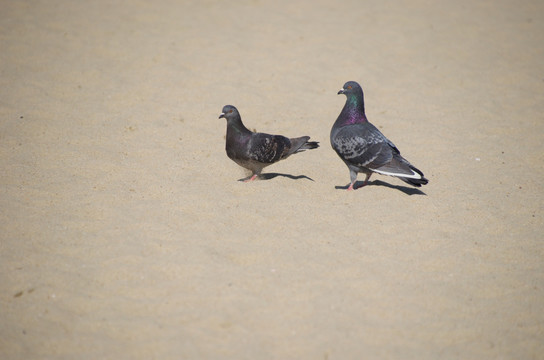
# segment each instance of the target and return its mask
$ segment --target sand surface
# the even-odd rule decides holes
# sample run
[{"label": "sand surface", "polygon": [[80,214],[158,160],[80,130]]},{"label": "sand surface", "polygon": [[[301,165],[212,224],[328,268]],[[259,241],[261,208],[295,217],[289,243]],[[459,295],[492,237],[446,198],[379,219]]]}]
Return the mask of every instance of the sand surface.
[{"label": "sand surface", "polygon": [[[0,359],[544,359],[544,1],[233,1],[58,1],[2,1],[0,14]],[[363,84],[368,117],[431,182],[418,192],[395,178],[374,175],[372,185],[348,193],[349,171],[329,146],[329,132],[346,99],[335,94],[348,79]],[[224,104],[237,105],[248,128],[291,136],[310,135],[322,148],[298,154],[265,170],[269,177],[252,183],[238,182],[246,173],[226,156],[224,149],[225,119],[217,119]]]}]

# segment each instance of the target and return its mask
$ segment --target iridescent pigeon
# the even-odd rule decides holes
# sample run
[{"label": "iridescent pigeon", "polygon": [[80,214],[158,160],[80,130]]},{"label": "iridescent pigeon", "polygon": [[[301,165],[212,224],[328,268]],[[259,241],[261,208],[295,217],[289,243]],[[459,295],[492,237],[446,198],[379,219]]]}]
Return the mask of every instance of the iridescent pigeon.
[{"label": "iridescent pigeon", "polygon": [[227,105],[223,107],[219,118],[225,118],[227,122],[226,145],[226,152],[229,158],[242,167],[249,169],[252,173],[245,181],[252,181],[259,176],[263,168],[286,158],[293,154],[309,149],[314,149],[318,147],[318,142],[308,141],[311,137],[307,136],[290,139],[280,135],[273,135],[262,133],[255,133],[246,128],[242,122],[240,115],[235,106]]},{"label": "iridescent pigeon", "polygon": [[372,173],[377,173],[396,177],[412,186],[419,187],[428,183],[422,172],[416,168],[403,158],[395,145],[389,140],[373,125],[366,118],[364,105],[363,90],[357,82],[348,81],[338,93],[346,95],[347,99],[341,112],[331,130],[330,139],[332,147],[348,167],[350,174],[350,184],[347,190],[353,190],[358,173],[365,173],[366,177],[363,186],[366,185]]}]

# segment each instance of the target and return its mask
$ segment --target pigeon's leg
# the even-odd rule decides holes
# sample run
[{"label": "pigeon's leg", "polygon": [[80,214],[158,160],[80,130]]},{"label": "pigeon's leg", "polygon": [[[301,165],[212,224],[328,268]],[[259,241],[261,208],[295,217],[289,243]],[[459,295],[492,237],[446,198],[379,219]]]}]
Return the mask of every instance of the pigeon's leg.
[{"label": "pigeon's leg", "polygon": [[368,183],[369,178],[370,178],[372,174],[371,172],[367,174],[363,184],[362,186],[366,186]]},{"label": "pigeon's leg", "polygon": [[354,185],[357,179],[357,172],[353,170],[350,167],[350,184],[347,190],[350,191],[355,190],[354,187]]}]

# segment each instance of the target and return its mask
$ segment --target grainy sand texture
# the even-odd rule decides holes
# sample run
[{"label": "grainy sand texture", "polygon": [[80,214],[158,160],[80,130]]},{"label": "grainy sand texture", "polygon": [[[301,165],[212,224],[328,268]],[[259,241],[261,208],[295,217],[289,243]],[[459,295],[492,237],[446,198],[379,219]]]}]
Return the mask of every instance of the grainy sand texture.
[{"label": "grainy sand texture", "polygon": [[[308,1],[141,1],[2,1],[0,11],[0,359],[544,359],[544,1],[396,1],[382,0]],[[419,191],[392,177],[373,175],[371,184],[350,193],[344,189],[349,182],[348,170],[329,145],[329,132],[346,99],[335,94],[348,79],[358,81],[364,88],[367,116],[431,182]],[[248,128],[292,137],[306,135],[321,143],[321,148],[301,153],[265,169],[266,178],[246,184],[237,180],[248,175],[225,155],[225,120],[217,118],[226,103],[237,106]]]}]

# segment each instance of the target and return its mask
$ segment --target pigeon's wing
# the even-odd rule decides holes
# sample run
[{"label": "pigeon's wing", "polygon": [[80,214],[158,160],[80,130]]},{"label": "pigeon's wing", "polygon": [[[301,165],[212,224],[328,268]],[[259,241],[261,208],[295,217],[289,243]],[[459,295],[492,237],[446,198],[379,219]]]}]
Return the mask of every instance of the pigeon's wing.
[{"label": "pigeon's wing", "polygon": [[390,145],[388,140],[378,131],[373,126],[369,128],[368,124],[357,124],[345,126],[341,128],[333,139],[332,144],[335,151],[339,154],[341,158],[353,165],[371,168],[376,168],[388,163],[393,158],[393,149]]},{"label": "pigeon's wing", "polygon": [[419,179],[423,177],[422,173],[411,165],[408,161],[401,156],[398,148],[377,129],[372,124],[367,123],[368,129],[371,134],[370,138],[379,138],[383,139],[382,145],[383,147],[374,151],[376,153],[378,152],[382,155],[387,154],[391,154],[391,157],[382,157],[378,156],[377,159],[366,165],[366,167],[376,172],[386,175]]},{"label": "pigeon's wing", "polygon": [[251,138],[248,148],[248,158],[262,163],[266,163],[270,164],[278,161],[288,154],[291,144],[290,140],[286,137],[279,135],[273,135],[262,133],[256,133]]}]

